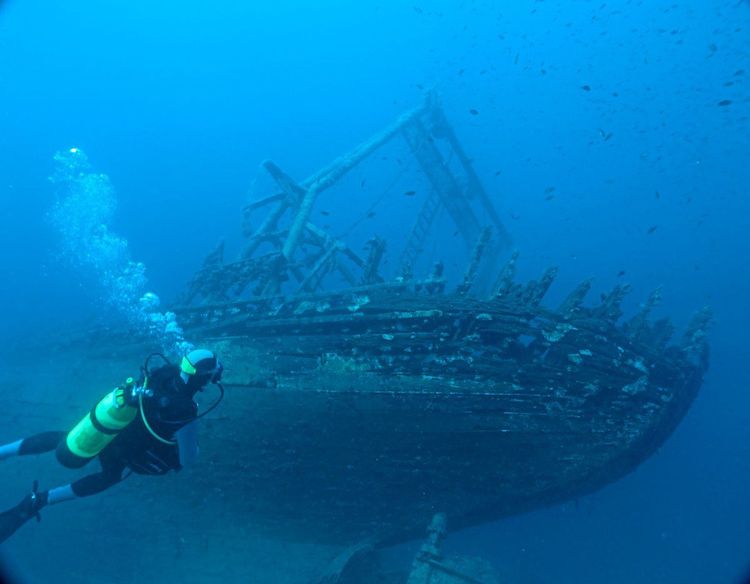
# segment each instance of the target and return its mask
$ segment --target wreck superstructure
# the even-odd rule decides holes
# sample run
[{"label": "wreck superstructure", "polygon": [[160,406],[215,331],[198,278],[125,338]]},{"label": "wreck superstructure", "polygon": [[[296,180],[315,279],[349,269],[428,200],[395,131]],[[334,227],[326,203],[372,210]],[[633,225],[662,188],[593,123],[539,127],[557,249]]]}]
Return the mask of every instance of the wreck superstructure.
[{"label": "wreck superstructure", "polygon": [[[430,187],[399,258],[400,277],[411,279],[418,258],[439,212],[445,210],[468,250],[479,244],[488,265],[496,262],[501,251],[509,245],[510,238],[499,216],[433,94],[429,94],[423,105],[402,115],[395,123],[299,184],[270,160],[262,164],[278,185],[279,192],[249,204],[244,209],[244,233],[248,238],[238,259],[225,264],[223,244],[210,254],[190,284],[183,300],[185,304],[218,302],[225,303],[245,297],[266,298],[314,292],[320,289],[326,276],[335,272],[349,288],[383,282],[378,270],[385,252],[385,242],[375,236],[369,241],[367,258],[360,257],[347,242],[330,235],[311,220],[313,207],[324,192],[390,142],[402,137]],[[251,219],[257,211],[266,208],[270,210],[256,227]],[[478,256],[470,267],[475,271],[479,267]]]},{"label": "wreck superstructure", "polygon": [[[628,473],[663,443],[685,414],[700,387],[707,362],[706,330],[711,315],[704,309],[695,316],[678,344],[669,344],[674,331],[669,321],[648,318],[660,295],[656,290],[625,323],[620,305],[629,287],[617,286],[592,307],[583,303],[592,283],[582,281],[557,308],[542,304],[557,272],[550,268],[536,282],[515,282],[516,253],[509,253],[510,237],[434,96],[386,129],[305,181],[297,182],[272,162],[263,163],[279,190],[244,208],[246,244],[236,260],[225,261],[223,243],[208,255],[174,312],[190,339],[215,347],[227,364],[228,383],[249,389],[231,393],[230,423],[206,421],[212,435],[221,434],[221,448],[209,446],[211,471],[195,477],[194,488],[207,489],[219,482],[238,513],[254,524],[287,538],[342,543],[364,540],[396,541],[419,533],[435,513],[444,512],[453,528],[466,526],[586,494]],[[321,194],[385,144],[402,138],[430,186],[402,249],[392,252],[374,232],[363,254],[312,221],[312,211]],[[447,214],[465,248],[466,265],[461,277],[451,282],[439,261],[425,270],[419,259],[439,211]],[[385,254],[399,258],[387,276],[382,268]]]}]

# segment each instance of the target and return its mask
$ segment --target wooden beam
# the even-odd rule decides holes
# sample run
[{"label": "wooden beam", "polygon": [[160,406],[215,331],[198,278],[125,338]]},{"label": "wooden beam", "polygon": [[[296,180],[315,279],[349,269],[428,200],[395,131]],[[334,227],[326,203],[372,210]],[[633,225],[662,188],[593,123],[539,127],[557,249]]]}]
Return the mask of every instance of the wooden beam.
[{"label": "wooden beam", "polygon": [[[443,137],[447,140],[463,168],[468,178],[468,190],[471,195],[477,196],[483,208],[494,227],[501,247],[506,248],[512,244],[512,238],[504,225],[473,167],[470,159],[465,152],[452,127],[448,122],[442,109],[435,102],[431,108],[432,120],[435,126],[434,133]],[[436,102],[434,95],[430,98]]]},{"label": "wooden beam", "polygon": [[472,248],[482,229],[478,220],[455,177],[450,171],[442,155],[422,123],[419,119],[415,119],[411,124],[403,127],[403,134],[412,152],[458,229],[468,249]]},{"label": "wooden beam", "polygon": [[391,125],[358,146],[350,152],[336,159],[324,172],[319,174],[309,185],[302,185],[306,187],[306,193],[299,206],[298,212],[282,251],[286,258],[290,259],[297,247],[302,229],[307,222],[318,195],[334,184],[375,151],[389,141],[403,129],[417,119],[428,107],[428,103],[426,102],[418,107],[403,114]]}]

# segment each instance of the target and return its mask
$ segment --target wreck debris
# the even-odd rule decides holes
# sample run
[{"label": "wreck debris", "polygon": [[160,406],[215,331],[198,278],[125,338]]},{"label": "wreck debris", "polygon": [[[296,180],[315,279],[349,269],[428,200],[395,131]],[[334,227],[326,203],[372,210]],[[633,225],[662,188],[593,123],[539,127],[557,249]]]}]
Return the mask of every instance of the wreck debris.
[{"label": "wreck debris", "polygon": [[626,325],[629,335],[635,339],[640,340],[645,340],[643,337],[648,334],[648,319],[654,307],[658,305],[661,300],[662,294],[660,286],[652,292],[646,301],[641,306],[638,312]]},{"label": "wreck debris", "polygon": [[378,573],[380,568],[377,555],[377,549],[372,541],[366,540],[352,546],[347,547],[330,562],[324,573],[315,580],[316,584],[357,584],[370,582],[377,583]]},{"label": "wreck debris", "polygon": [[630,292],[631,288],[629,285],[623,285],[617,284],[609,294],[603,294],[601,304],[593,310],[595,316],[616,322],[622,315],[621,304],[626,295]]},{"label": "wreck debris", "polygon": [[468,293],[474,282],[486,249],[490,242],[492,231],[490,227],[485,227],[482,231],[478,239],[471,255],[470,260],[465,272],[462,283],[458,286],[456,293],[462,296]]},{"label": "wreck debris", "polygon": [[546,270],[539,282],[533,289],[533,294],[530,294],[529,303],[535,306],[539,305],[548,291],[558,274],[558,267],[551,267]]},{"label": "wreck debris", "polygon": [[364,267],[362,277],[360,281],[360,285],[369,285],[383,282],[383,278],[379,274],[379,268],[385,252],[386,246],[386,241],[376,236],[369,240],[367,244],[369,250],[369,254]]},{"label": "wreck debris", "polygon": [[704,370],[708,367],[708,355],[707,332],[711,322],[713,314],[710,308],[705,307],[695,314],[688,325],[681,342],[681,348],[697,366]]},{"label": "wreck debris", "polygon": [[407,580],[407,584],[500,584],[500,578],[488,562],[479,558],[459,557],[446,557],[442,555],[441,550],[442,544],[447,534],[446,515],[438,512],[433,518],[427,531],[428,535],[427,540],[421,547],[414,561],[412,569]]},{"label": "wreck debris", "polygon": [[493,294],[495,298],[499,298],[509,293],[513,284],[516,272],[516,262],[519,256],[519,252],[515,249],[512,253],[510,258],[500,272],[493,288]]},{"label": "wreck debris", "polygon": [[571,318],[577,316],[581,311],[582,304],[592,285],[592,279],[587,279],[580,283],[565,299],[558,308],[557,312],[565,318]]},{"label": "wreck debris", "polygon": [[408,573],[399,570],[385,569],[380,557],[382,550],[371,541],[367,540],[349,547],[339,554],[328,566],[324,574],[316,580],[316,584],[356,584],[389,582],[403,584],[500,584],[500,578],[489,562],[481,558],[462,556],[445,556],[442,552],[443,543],[448,533],[446,515],[438,512],[433,517],[427,529],[427,537],[415,557]]}]

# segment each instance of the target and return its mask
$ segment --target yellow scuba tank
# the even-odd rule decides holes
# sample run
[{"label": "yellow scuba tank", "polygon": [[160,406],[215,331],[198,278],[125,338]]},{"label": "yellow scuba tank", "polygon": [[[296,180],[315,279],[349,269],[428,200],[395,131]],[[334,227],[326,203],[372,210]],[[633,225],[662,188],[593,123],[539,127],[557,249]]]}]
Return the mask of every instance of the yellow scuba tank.
[{"label": "yellow scuba tank", "polygon": [[116,388],[101,399],[81,421],[68,433],[65,439],[59,444],[56,454],[60,463],[69,468],[79,468],[83,466],[100,453],[114,438],[121,431],[131,423],[138,413],[138,408],[127,403],[125,397],[127,392],[131,391],[135,383],[133,378],[128,378],[124,385]]}]

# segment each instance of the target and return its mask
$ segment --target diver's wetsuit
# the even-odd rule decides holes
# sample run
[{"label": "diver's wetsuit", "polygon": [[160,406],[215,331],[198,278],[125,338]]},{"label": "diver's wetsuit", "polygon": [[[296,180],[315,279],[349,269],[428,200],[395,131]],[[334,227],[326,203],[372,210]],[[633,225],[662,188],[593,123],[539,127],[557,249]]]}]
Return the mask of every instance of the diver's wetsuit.
[{"label": "diver's wetsuit", "polygon": [[[181,468],[177,444],[166,444],[154,436],[145,425],[139,407],[139,413],[132,422],[117,435],[98,455],[102,469],[71,484],[74,493],[78,496],[86,496],[98,493],[119,482],[126,467],[138,474],[160,475]],[[143,413],[152,431],[165,440],[174,441],[174,433],[197,418],[197,405],[179,377],[179,367],[166,365],[151,372],[147,385],[154,395],[142,398]],[[59,433],[54,446],[50,445],[50,450],[55,449],[68,433]],[[129,405],[138,406],[138,397],[128,396]]]},{"label": "diver's wetsuit", "polygon": [[[144,422],[144,416],[139,412],[135,419],[108,444],[99,455],[102,466],[102,473],[110,477],[120,476],[126,467],[137,473],[157,475],[181,468],[178,448],[176,444],[166,444],[154,436]],[[174,441],[176,432],[196,419],[197,407],[192,394],[180,380],[178,366],[166,365],[150,373],[148,386],[154,393],[142,401],[143,413],[152,431],[165,440]],[[137,398],[131,398],[131,405],[137,405]]]},{"label": "diver's wetsuit", "polygon": [[[183,357],[179,367],[169,363],[148,373],[148,385],[131,390],[119,387],[112,399],[124,399],[127,404],[135,408],[135,418],[129,410],[126,424],[97,455],[102,469],[72,483],[44,491],[37,491],[36,481],[32,490],[18,505],[0,514],[0,544],[22,525],[46,506],[102,492],[122,480],[125,469],[141,474],[161,475],[180,468],[194,459],[198,453],[197,430],[198,406],[192,398],[209,383],[215,383],[221,391],[221,397],[200,416],[205,415],[217,406],[224,395],[224,387],[220,384],[223,367],[214,353],[205,349],[194,349]],[[67,444],[68,432],[44,432],[6,444],[0,444],[0,461],[13,456],[35,454],[57,450],[57,458],[65,467],[78,468],[93,460],[76,454]],[[89,422],[101,435],[111,432],[95,415],[97,405],[91,415],[81,422]]]}]

